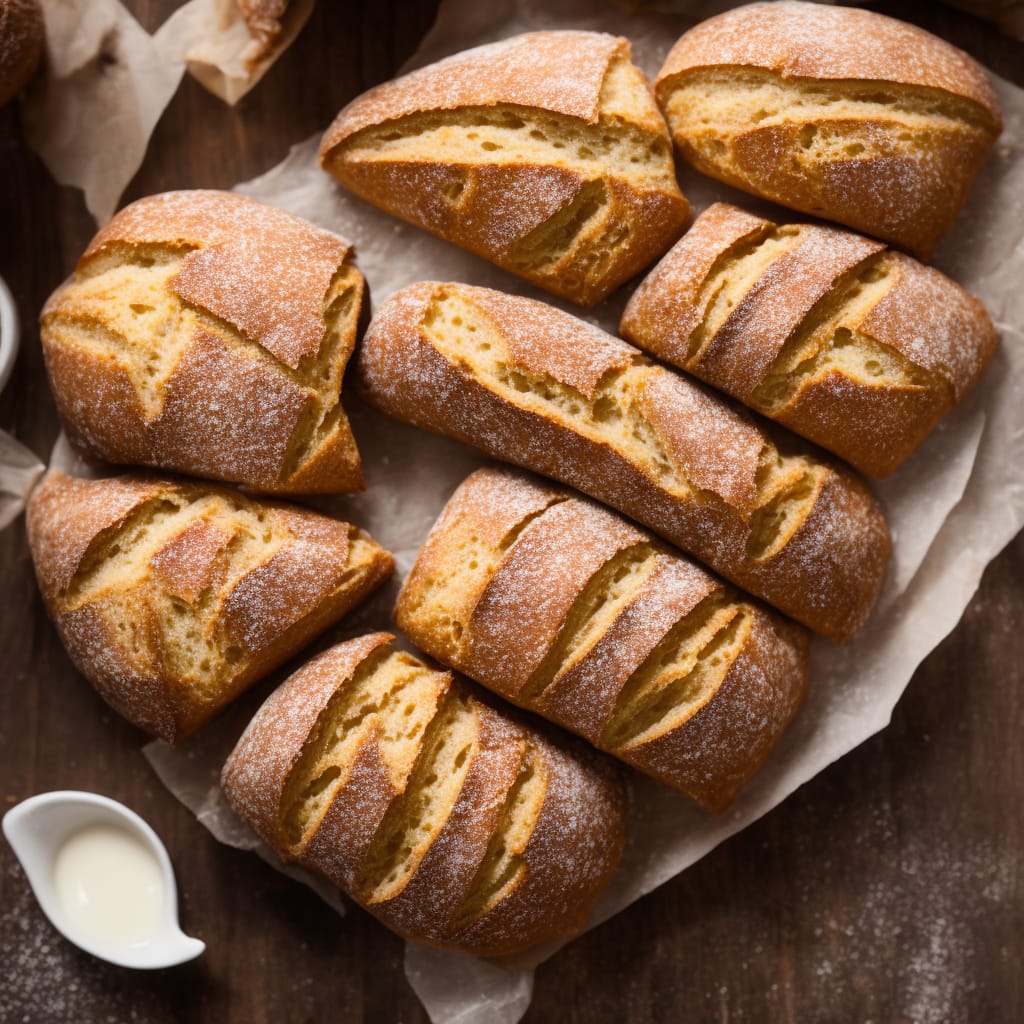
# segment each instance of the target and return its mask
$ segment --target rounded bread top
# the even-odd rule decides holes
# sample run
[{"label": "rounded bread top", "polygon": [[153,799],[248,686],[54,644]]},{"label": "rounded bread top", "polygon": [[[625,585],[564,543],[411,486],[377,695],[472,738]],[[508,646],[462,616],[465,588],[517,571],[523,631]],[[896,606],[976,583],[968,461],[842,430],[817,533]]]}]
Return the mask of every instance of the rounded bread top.
[{"label": "rounded bread top", "polygon": [[602,86],[610,64],[616,58],[630,59],[631,48],[627,39],[603,33],[580,31],[545,31],[528,33],[469,49],[369,90],[344,107],[323,138],[320,158],[361,129],[424,111],[507,104],[538,108],[593,123],[598,121]]},{"label": "rounded bread top", "polygon": [[298,762],[320,716],[338,690],[348,683],[360,665],[378,648],[394,641],[392,633],[371,633],[333,646],[302,666],[274,691],[249,723],[223,768],[221,781],[234,806],[244,811],[246,820],[269,843],[282,843],[280,828],[281,805],[290,773]]},{"label": "rounded bread top", "polygon": [[80,269],[109,250],[124,246],[156,246],[188,250],[171,285],[181,298],[202,307],[226,321],[294,370],[303,358],[316,355],[326,335],[325,296],[352,248],[341,238],[302,219],[246,196],[211,189],[168,192],[146,197],[124,208],[94,237],[79,262]]},{"label": "rounded bread top", "polygon": [[50,470],[31,495],[26,514],[26,524],[38,578],[46,600],[51,601],[71,584],[89,548],[98,536],[124,522],[134,511],[147,502],[173,493],[177,487],[168,481],[140,475],[99,480],[70,477],[58,470]]},{"label": "rounded bread top", "polygon": [[770,70],[784,79],[873,80],[938,89],[973,101],[989,112],[996,132],[1002,127],[998,102],[982,67],[964,52],[923,29],[874,12],[857,8],[827,6],[800,0],[780,0],[770,3],[758,3],[736,8],[696,25],[675,43],[658,75],[656,88],[673,75],[700,68],[719,66],[756,67]]}]

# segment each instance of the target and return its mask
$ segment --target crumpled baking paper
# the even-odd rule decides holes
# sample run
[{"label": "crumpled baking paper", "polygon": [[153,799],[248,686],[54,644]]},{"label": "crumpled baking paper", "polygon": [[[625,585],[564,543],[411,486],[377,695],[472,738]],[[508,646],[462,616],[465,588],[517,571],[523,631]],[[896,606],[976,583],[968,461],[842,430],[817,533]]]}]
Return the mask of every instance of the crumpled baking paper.
[{"label": "crumpled baking paper", "polygon": [[58,182],[82,189],[88,210],[100,224],[106,221],[113,213],[124,190],[141,165],[153,129],[177,89],[185,65],[164,59],[152,38],[118,0],[90,0],[87,6],[72,0],[41,0],[46,28],[46,58],[42,71],[33,81],[24,105],[26,138]]},{"label": "crumpled baking paper", "polygon": [[[765,768],[721,818],[709,817],[666,788],[638,776],[632,837],[622,867],[589,924],[600,922],[689,866],[724,839],[754,821],[843,754],[885,726],[916,667],[958,622],[987,564],[1024,524],[1024,304],[1019,287],[1024,275],[1024,169],[1024,90],[996,81],[1008,127],[955,229],[937,254],[934,263],[984,299],[1001,330],[1002,344],[982,383],[971,397],[943,422],[895,478],[876,486],[894,536],[894,562],[878,608],[865,628],[846,649],[815,639],[811,687],[806,705]],[[396,289],[423,278],[461,280],[552,300],[517,278],[375,210],[338,189],[316,164],[317,139],[309,139],[264,177],[239,185],[237,190],[288,209],[350,239],[377,305]],[[334,501],[324,507],[352,518],[399,555],[399,576],[404,575],[427,531],[455,487],[484,459],[464,446],[394,423],[354,403],[353,426],[367,465],[368,494]],[[484,6],[464,0],[450,0],[410,66],[417,66],[466,47],[529,29],[553,27],[603,29],[630,37],[638,63],[653,75],[668,47],[692,21],[676,16],[581,12],[590,5],[564,0],[558,3],[506,0]],[[405,972],[436,1024],[514,1024],[530,1004],[533,965],[554,949],[536,951],[513,968],[407,943]],[[235,845],[254,845],[252,834],[227,834],[239,826],[216,788],[217,771],[244,724],[238,721],[205,768],[205,785],[183,792],[201,759],[158,743],[145,749],[164,782],[196,811],[216,836]],[[681,168],[683,190],[698,210],[720,198],[785,219],[788,214]],[[387,628],[395,584],[338,635],[353,635],[370,627]],[[586,318],[614,332],[625,296],[619,294]]]},{"label": "crumpled baking paper", "polygon": [[35,454],[5,431],[0,430],[0,530],[6,527],[22,512],[26,500],[35,484],[46,468]]},{"label": "crumpled baking paper", "polygon": [[41,0],[46,28],[46,60],[25,97],[26,139],[58,182],[82,189],[88,210],[100,225],[112,216],[123,193],[143,161],[152,132],[175,93],[186,68],[210,91],[233,105],[255,85],[298,34],[312,11],[314,0],[292,0],[278,38],[264,56],[251,61],[253,40],[234,0],[191,0],[174,13],[152,37],[118,0]]},{"label": "crumpled baking paper", "polygon": [[314,0],[292,0],[282,20],[281,32],[266,52],[258,57],[256,46],[235,0],[190,0],[169,17],[154,36],[154,42],[169,62],[184,61],[192,75],[207,89],[229,104],[235,104],[262,78],[277,58],[292,42],[308,19],[313,9]]},{"label": "crumpled baking paper", "polygon": [[[879,606],[866,627],[845,650],[816,639],[810,692],[805,707],[762,771],[721,818],[708,816],[665,787],[637,776],[633,833],[621,868],[589,923],[600,922],[689,866],[724,839],[763,815],[819,771],[886,725],[917,665],[956,626],[986,566],[1024,524],[1024,298],[1019,284],[1024,277],[1024,91],[996,80],[1008,127],[953,231],[935,256],[935,264],[985,300],[1002,333],[1002,344],[977,391],[941,425],[894,478],[876,486],[894,536],[894,562]],[[427,531],[455,487],[484,460],[478,453],[456,443],[386,419],[346,396],[370,487],[364,495],[317,500],[319,507],[357,522],[398,555],[398,577],[331,632],[332,641],[389,626],[394,595]],[[316,165],[317,139],[310,139],[264,176],[238,186],[238,190],[299,214],[351,240],[377,305],[397,288],[424,278],[459,280],[553,300],[518,279],[344,194]],[[496,0],[489,4],[449,0],[412,63],[413,67],[481,42],[536,28],[598,28],[629,36],[638,63],[650,74],[690,20],[676,15],[635,16],[573,0]],[[529,1005],[534,964],[553,951],[540,949],[511,967],[408,944],[406,974],[436,1024],[515,1024]],[[255,850],[280,869],[286,870],[230,812],[217,785],[219,767],[267,690],[259,686],[178,751],[154,742],[144,752],[163,781],[220,841]],[[793,216],[681,168],[682,188],[697,210],[720,198],[782,218]],[[613,331],[626,295],[620,293],[586,317]],[[53,462],[75,471],[66,449],[55,451]],[[317,882],[321,894],[337,906],[337,893]],[[310,874],[288,867],[288,873],[312,884]]]}]

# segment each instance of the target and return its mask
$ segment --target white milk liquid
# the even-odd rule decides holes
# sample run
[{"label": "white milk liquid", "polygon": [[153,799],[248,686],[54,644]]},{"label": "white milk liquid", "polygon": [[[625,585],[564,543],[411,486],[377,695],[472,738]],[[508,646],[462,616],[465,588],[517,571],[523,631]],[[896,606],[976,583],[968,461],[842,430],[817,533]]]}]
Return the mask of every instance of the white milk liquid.
[{"label": "white milk liquid", "polygon": [[80,829],[63,842],[56,855],[54,865],[54,883],[58,899],[71,925],[84,936],[103,943],[129,944],[141,942],[153,936],[162,924],[163,880],[160,864],[145,842],[121,826],[97,823]]}]

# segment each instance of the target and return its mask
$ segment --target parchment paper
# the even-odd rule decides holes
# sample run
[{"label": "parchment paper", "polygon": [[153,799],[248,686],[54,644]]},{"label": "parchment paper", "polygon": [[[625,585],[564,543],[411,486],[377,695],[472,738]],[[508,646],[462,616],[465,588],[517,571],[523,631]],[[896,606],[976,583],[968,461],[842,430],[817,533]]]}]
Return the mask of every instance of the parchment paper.
[{"label": "parchment paper", "polygon": [[26,139],[58,182],[82,189],[87,208],[100,225],[112,216],[122,194],[142,163],[152,132],[177,89],[186,68],[209,90],[233,105],[257,83],[298,34],[313,9],[314,0],[292,0],[279,37],[261,59],[251,60],[253,41],[234,0],[189,0],[151,37],[118,0],[41,0],[46,28],[46,61],[30,86],[25,102]]},{"label": "parchment paper", "polygon": [[[917,665],[957,623],[987,564],[1024,524],[1024,295],[1024,162],[1024,91],[997,80],[1008,128],[953,232],[936,255],[935,263],[985,300],[1002,333],[1002,344],[984,380],[964,406],[949,416],[894,479],[876,487],[895,537],[894,563],[879,606],[866,628],[845,650],[816,640],[809,702],[766,766],[724,817],[710,818],[664,787],[638,777],[632,838],[620,872],[589,923],[596,924],[690,865],[727,837],[763,815],[808,779],[884,726]],[[367,473],[367,494],[318,502],[334,514],[352,518],[398,555],[399,577],[331,634],[332,641],[390,625],[390,605],[423,537],[454,488],[484,460],[465,446],[386,420],[346,395]],[[237,189],[296,213],[352,239],[376,304],[403,285],[424,278],[460,280],[547,298],[508,274],[386,216],[340,191],[315,163],[317,139],[309,139],[267,174]],[[635,57],[650,75],[689,20],[679,16],[635,16],[605,9],[595,16],[581,0],[497,0],[485,6],[470,0],[447,0],[411,67],[469,46],[537,27],[594,28],[625,34],[633,40]],[[408,945],[405,973],[437,1024],[514,1024],[526,1010],[532,987],[532,965],[552,951],[540,950],[514,968]],[[273,865],[282,866],[229,811],[216,785],[220,766],[266,689],[251,694],[179,751],[153,742],[144,751],[163,781],[220,841],[259,852]],[[785,218],[786,214],[682,169],[682,188],[698,210],[718,198]],[[626,295],[622,293],[587,317],[613,330]],[[74,470],[66,448],[56,450],[52,462]],[[337,894],[318,883],[319,893],[338,907]],[[289,868],[288,873],[309,882],[311,877]]]},{"label": "parchment paper", "polygon": [[152,131],[176,90],[184,70],[183,63],[166,61],[150,36],[118,0],[89,0],[88,12],[74,0],[41,0],[46,28],[46,59],[41,73],[33,81],[24,105],[26,138],[58,182],[82,189],[89,212],[102,224],[113,214],[120,196],[142,163]]},{"label": "parchment paper", "polygon": [[292,0],[283,19],[281,32],[266,53],[256,58],[256,45],[235,0],[190,0],[172,15],[155,34],[154,41],[169,62],[184,61],[190,73],[207,89],[229,104],[235,104],[262,78],[277,58],[292,42],[308,19],[313,9],[314,0]]},{"label": "parchment paper", "polygon": [[[1002,345],[982,384],[964,405],[947,418],[895,478],[876,487],[894,536],[894,562],[879,607],[862,633],[845,650],[816,639],[810,699],[768,764],[721,819],[707,816],[668,789],[638,777],[633,832],[622,868],[589,923],[597,924],[690,865],[727,837],[761,816],[825,767],[886,725],[915,668],[956,624],[976,588],[984,567],[1024,524],[1024,359],[1020,281],[1024,279],[1024,166],[1020,160],[1024,91],[997,80],[1008,126],[997,153],[983,173],[956,228],[936,256],[937,265],[985,300],[1001,330]],[[553,300],[500,270],[380,213],[337,189],[316,165],[317,139],[309,139],[266,175],[238,186],[238,190],[290,210],[351,239],[377,304],[398,288],[423,278],[461,280]],[[429,527],[454,488],[484,459],[460,445],[403,427],[355,405],[353,426],[367,465],[368,494],[328,505],[335,513],[350,515],[399,555],[400,576],[405,574]],[[636,60],[651,75],[667,49],[691,21],[677,16],[580,13],[591,4],[505,1],[496,5],[450,0],[410,66],[417,66],[472,45],[539,27],[596,28],[629,36]],[[411,982],[436,1024],[512,1024],[526,1012],[532,988],[532,966],[553,950],[538,951],[515,969],[408,944],[404,966]],[[183,792],[200,760],[155,743],[145,751],[161,777],[222,841],[252,846],[216,789],[216,771],[238,733],[231,727],[206,766],[209,788]],[[682,188],[698,210],[719,198],[785,218],[787,214],[682,169]],[[387,628],[394,585],[342,633],[351,636],[370,625]],[[587,318],[614,332],[625,294],[594,311]]]}]

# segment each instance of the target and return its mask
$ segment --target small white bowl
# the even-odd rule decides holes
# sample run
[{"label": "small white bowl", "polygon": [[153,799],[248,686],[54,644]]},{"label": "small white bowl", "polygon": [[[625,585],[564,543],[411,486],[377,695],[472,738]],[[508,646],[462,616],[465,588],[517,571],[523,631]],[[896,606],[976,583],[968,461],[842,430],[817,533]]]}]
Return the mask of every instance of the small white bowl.
[{"label": "small white bowl", "polygon": [[16,306],[12,296],[4,280],[0,277],[0,393],[3,390],[10,376],[18,350],[19,340],[19,324]]},{"label": "small white bowl", "polygon": [[[24,800],[6,813],[2,822],[4,834],[22,865],[41,908],[54,926],[71,942],[88,953],[119,966],[143,969],[167,968],[193,959],[204,951],[205,943],[182,933],[178,923],[176,882],[172,866],[165,848],[153,829],[140,817],[122,804],[101,795],[77,791],[53,791]],[[129,943],[102,940],[84,933],[65,910],[57,894],[54,875],[56,857],[63,843],[76,832],[90,825],[112,825],[125,830],[142,841],[156,859],[162,875],[162,906],[160,923],[155,933],[144,941]]]}]

